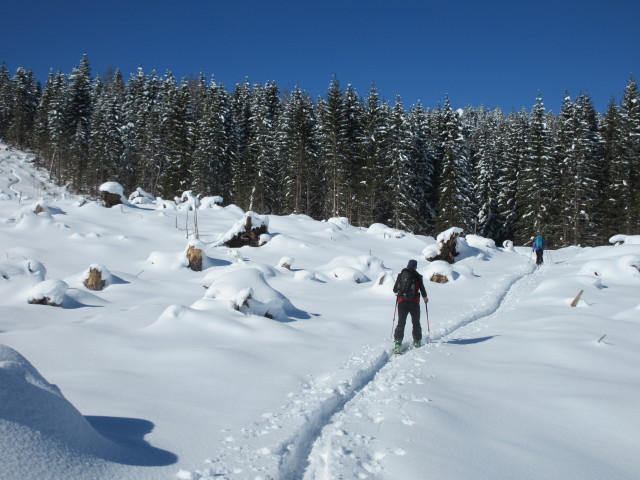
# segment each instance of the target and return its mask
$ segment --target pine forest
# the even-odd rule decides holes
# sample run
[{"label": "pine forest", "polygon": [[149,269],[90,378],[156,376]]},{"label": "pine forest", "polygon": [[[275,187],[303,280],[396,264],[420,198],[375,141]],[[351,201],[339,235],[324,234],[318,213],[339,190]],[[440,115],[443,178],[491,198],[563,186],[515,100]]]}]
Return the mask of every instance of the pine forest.
[{"label": "pine forest", "polygon": [[93,77],[86,57],[68,74],[51,72],[43,87],[32,72],[19,67],[13,76],[4,65],[0,66],[0,139],[11,146],[34,152],[37,164],[72,192],[98,199],[98,186],[107,181],[120,182],[128,193],[140,187],[154,196],[171,199],[189,190],[195,195],[223,197],[224,201],[261,214],[304,214],[316,219],[345,216],[356,227],[382,223],[418,234],[432,235],[454,226],[501,242],[512,239],[517,245],[528,244],[532,236],[542,233],[551,247],[604,244],[613,234],[640,234],[640,93],[632,76],[618,101],[612,99],[603,115],[596,111],[588,94],[564,95],[559,112],[546,111],[541,95],[532,92],[532,109],[507,112],[476,107],[453,109],[448,97],[434,110],[417,105],[406,107],[398,95],[391,103],[381,97],[374,84],[364,96],[333,78],[322,98],[314,99],[300,88],[282,92],[274,82],[252,85],[247,81],[230,90],[213,78],[175,78],[169,71],[163,76],[138,70],[125,80],[120,71]]}]

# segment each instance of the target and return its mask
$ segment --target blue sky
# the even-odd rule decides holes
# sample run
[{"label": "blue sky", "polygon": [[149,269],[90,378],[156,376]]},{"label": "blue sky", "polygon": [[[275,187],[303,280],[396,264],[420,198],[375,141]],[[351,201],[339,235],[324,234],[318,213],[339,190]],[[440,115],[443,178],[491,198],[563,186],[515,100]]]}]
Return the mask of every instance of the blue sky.
[{"label": "blue sky", "polygon": [[420,101],[426,108],[436,107],[448,94],[454,107],[474,106],[499,107],[505,111],[531,108],[539,90],[547,108],[556,112],[566,90],[574,97],[580,93],[589,93],[597,109],[603,112],[612,96],[619,100],[631,74],[637,79],[640,72],[640,4],[637,0],[497,1],[451,0],[234,1],[94,0],[27,1],[9,0],[2,5],[0,61],[13,73],[18,66],[29,68],[43,81],[51,68],[68,73],[87,54],[94,74],[106,72],[109,67],[120,68],[126,78],[140,66],[147,72],[155,69],[160,75],[169,70],[177,77],[205,74],[223,82],[229,90],[247,77],[252,84],[274,80],[283,91],[297,85],[316,98],[324,94],[334,74],[343,86],[350,84],[364,97],[374,81],[382,97],[392,102],[399,93],[406,108]]}]

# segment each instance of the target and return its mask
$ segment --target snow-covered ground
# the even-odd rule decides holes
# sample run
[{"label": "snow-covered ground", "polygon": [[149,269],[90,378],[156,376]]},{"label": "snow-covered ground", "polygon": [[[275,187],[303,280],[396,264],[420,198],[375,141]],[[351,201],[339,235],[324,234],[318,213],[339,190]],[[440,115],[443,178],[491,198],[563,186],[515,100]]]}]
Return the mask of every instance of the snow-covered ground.
[{"label": "snow-covered ground", "polygon": [[[640,245],[637,237],[615,237],[616,245],[588,248],[570,247],[545,253],[545,264],[536,270],[527,247],[498,248],[489,240],[469,235],[459,245],[462,253],[454,265],[427,262],[423,253],[433,251],[436,240],[375,225],[367,229],[351,227],[341,218],[319,223],[304,216],[262,217],[270,232],[261,248],[215,246],[247,213],[234,206],[220,207],[217,200],[201,202],[197,212],[200,242],[193,240],[195,202],[179,205],[138,195],[146,201],[108,209],[66,194],[33,168],[27,155],[0,145],[0,480],[53,479],[283,479],[640,479],[637,439],[640,434]],[[389,351],[394,309],[393,280],[412,257],[426,278],[437,272],[451,277],[448,284],[427,283],[430,344],[395,357]],[[192,245],[204,248],[203,272],[187,269],[186,250]],[[90,267],[101,270],[108,281],[100,292],[83,286]],[[29,304],[27,300],[47,296],[61,307]],[[576,308],[569,305],[582,289]]]}]

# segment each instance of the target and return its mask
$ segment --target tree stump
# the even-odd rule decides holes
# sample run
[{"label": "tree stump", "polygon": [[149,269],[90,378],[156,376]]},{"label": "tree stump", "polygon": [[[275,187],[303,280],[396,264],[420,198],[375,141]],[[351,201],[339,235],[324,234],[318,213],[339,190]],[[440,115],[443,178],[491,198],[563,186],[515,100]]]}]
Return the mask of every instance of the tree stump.
[{"label": "tree stump", "polygon": [[90,268],[88,278],[84,280],[84,286],[90,290],[97,291],[101,291],[105,287],[106,281],[102,279],[102,272],[99,270],[94,268]]},{"label": "tree stump", "polygon": [[52,301],[50,297],[45,296],[40,298],[36,298],[29,300],[29,304],[42,305],[44,305],[58,307],[61,305]]},{"label": "tree stump", "polygon": [[189,246],[187,251],[188,265],[189,268],[194,271],[202,271],[202,257],[203,253],[202,250],[192,245]]},{"label": "tree stump", "polygon": [[439,244],[440,248],[439,253],[435,257],[426,259],[430,262],[440,260],[446,261],[447,263],[452,264],[455,262],[455,258],[458,254],[457,250],[456,250],[458,234],[457,233],[451,235],[450,239]]},{"label": "tree stump", "polygon": [[449,280],[445,275],[437,274],[439,273],[435,273],[431,276],[430,281],[436,283],[445,284],[449,282]]},{"label": "tree stump", "polygon": [[110,208],[117,205],[122,204],[122,196],[111,192],[105,191],[101,191],[101,198],[104,203],[106,207]]},{"label": "tree stump", "polygon": [[255,228],[252,227],[252,217],[248,214],[245,219],[244,231],[239,233],[223,244],[230,248],[239,248],[245,246],[257,247],[260,246],[260,235],[268,233],[267,226],[262,224]]}]

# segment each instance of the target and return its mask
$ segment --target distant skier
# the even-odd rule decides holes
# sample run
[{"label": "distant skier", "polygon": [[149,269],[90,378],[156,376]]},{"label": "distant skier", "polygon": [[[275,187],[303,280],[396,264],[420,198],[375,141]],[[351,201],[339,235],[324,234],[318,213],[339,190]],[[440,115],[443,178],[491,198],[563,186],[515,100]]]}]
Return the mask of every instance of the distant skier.
[{"label": "distant skier", "polygon": [[398,276],[394,285],[393,290],[397,297],[398,324],[394,332],[394,347],[397,351],[401,348],[407,317],[410,313],[412,322],[412,334],[414,347],[420,346],[422,339],[422,330],[420,322],[420,295],[426,304],[428,300],[422,276],[416,271],[417,265],[417,260],[410,260],[406,268],[402,270]]},{"label": "distant skier", "polygon": [[536,255],[536,265],[540,266],[543,262],[543,258],[544,248],[546,247],[546,243],[542,235],[537,235],[532,244],[532,249]]}]

